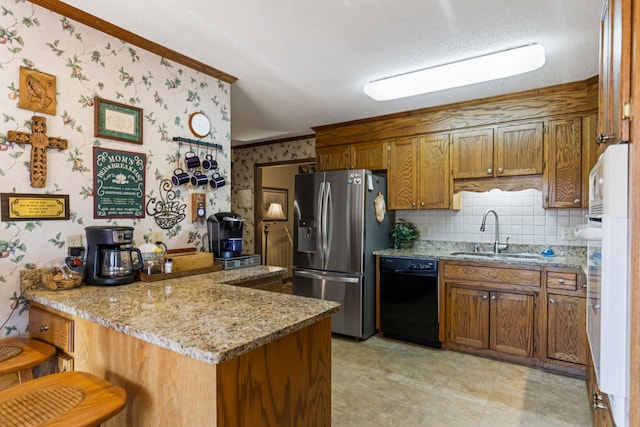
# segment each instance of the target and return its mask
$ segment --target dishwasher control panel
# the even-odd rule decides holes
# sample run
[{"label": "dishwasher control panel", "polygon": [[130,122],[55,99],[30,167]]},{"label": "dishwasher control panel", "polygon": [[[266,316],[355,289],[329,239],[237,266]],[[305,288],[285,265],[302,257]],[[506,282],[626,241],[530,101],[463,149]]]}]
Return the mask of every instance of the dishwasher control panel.
[{"label": "dishwasher control panel", "polygon": [[419,273],[435,273],[438,269],[438,259],[418,258],[390,257],[380,257],[380,266],[381,270],[390,270],[398,272]]}]

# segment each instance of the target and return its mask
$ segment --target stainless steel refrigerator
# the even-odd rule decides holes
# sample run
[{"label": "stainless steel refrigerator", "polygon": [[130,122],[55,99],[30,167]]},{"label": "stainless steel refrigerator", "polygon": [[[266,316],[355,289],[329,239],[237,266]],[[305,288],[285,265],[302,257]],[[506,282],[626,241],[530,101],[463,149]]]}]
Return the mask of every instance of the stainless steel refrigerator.
[{"label": "stainless steel refrigerator", "polygon": [[379,196],[386,198],[386,179],[367,170],[341,170],[295,175],[294,219],[293,294],[340,302],[343,306],[332,318],[332,332],[365,340],[375,333],[375,265],[372,251],[391,247],[389,232],[389,212],[385,214],[381,222],[376,218],[375,199]]}]

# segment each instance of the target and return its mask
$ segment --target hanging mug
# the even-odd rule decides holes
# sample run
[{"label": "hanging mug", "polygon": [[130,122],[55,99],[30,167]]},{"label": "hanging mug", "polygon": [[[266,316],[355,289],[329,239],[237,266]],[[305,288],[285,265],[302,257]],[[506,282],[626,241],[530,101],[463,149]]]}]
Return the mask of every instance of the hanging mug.
[{"label": "hanging mug", "polygon": [[210,170],[217,169],[218,165],[216,160],[214,159],[213,158],[211,154],[207,154],[205,157],[205,160],[202,161],[202,168],[205,170]]},{"label": "hanging mug", "polygon": [[174,174],[171,178],[171,180],[174,186],[178,186],[189,182],[190,178],[189,174],[183,171],[183,169],[179,168],[174,170]]},{"label": "hanging mug", "polygon": [[208,176],[204,174],[200,171],[199,170],[194,172],[194,174],[191,178],[190,183],[193,188],[195,188],[199,186],[206,185],[208,181]]},{"label": "hanging mug", "polygon": [[220,174],[216,172],[212,176],[211,180],[210,181],[210,186],[214,189],[220,188],[227,184],[225,178],[220,175]]},{"label": "hanging mug", "polygon": [[200,159],[195,152],[191,151],[185,153],[185,155],[184,162],[187,169],[192,169],[199,168],[201,163]]}]

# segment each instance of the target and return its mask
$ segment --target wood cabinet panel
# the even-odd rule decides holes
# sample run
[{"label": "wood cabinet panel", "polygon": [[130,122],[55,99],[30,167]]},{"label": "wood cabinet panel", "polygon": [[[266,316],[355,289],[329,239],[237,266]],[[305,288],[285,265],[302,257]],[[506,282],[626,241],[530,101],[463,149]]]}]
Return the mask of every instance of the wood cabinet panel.
[{"label": "wood cabinet panel", "polygon": [[452,133],[453,144],[452,165],[454,179],[475,178],[489,177],[493,176],[493,129],[480,129],[468,131],[460,131]]},{"label": "wood cabinet panel", "polygon": [[555,294],[549,293],[547,300],[547,357],[554,359],[583,365],[586,364],[587,352],[586,325],[586,301],[584,297],[571,296]]},{"label": "wood cabinet panel", "polygon": [[607,394],[600,391],[597,383],[597,379],[591,355],[588,347],[587,350],[587,359],[586,376],[588,395],[589,405],[593,419],[593,427],[615,427],[609,399]]},{"label": "wood cabinet panel", "polygon": [[415,142],[415,138],[407,138],[391,142],[389,157],[389,167],[387,177],[388,208],[393,210],[400,209],[416,209],[417,205],[418,191],[418,181],[416,177],[418,173],[417,167],[418,163],[418,150]]},{"label": "wood cabinet panel", "polygon": [[580,117],[549,121],[549,159],[548,206],[560,208],[564,207],[569,208],[582,206],[582,149],[582,123]]},{"label": "wood cabinet panel", "polygon": [[538,269],[498,268],[491,266],[446,263],[444,267],[444,276],[447,281],[479,281],[488,284],[509,284],[526,286],[539,287],[541,282],[541,273]]},{"label": "wood cabinet panel", "polygon": [[448,314],[448,340],[456,343],[479,348],[488,348],[489,344],[489,292],[481,290],[464,288],[455,286],[450,286],[449,291]]},{"label": "wood cabinet panel", "polygon": [[449,134],[435,134],[420,137],[418,141],[419,150],[419,160],[418,173],[419,179],[418,194],[418,198],[421,209],[450,208],[452,203],[452,195],[453,191],[450,167],[450,153]]},{"label": "wood cabinet panel", "polygon": [[600,52],[599,95],[599,141],[609,144],[629,140],[629,118],[624,111],[624,105],[630,102],[631,94],[631,30],[632,4],[631,0],[606,0],[601,21]]},{"label": "wood cabinet panel", "polygon": [[514,176],[542,174],[543,170],[543,122],[535,122],[533,123],[522,124],[507,126],[502,126],[497,128],[495,148],[496,149],[495,158],[495,176]]},{"label": "wood cabinet panel", "polygon": [[349,165],[349,155],[348,146],[334,146],[336,147],[318,148],[316,150],[316,160],[317,170],[322,171],[343,169],[347,169]]},{"label": "wood cabinet panel", "polygon": [[29,311],[29,332],[31,337],[44,341],[52,345],[66,353],[72,353],[74,350],[74,321],[64,317],[40,309],[32,305]]},{"label": "wood cabinet panel", "polygon": [[387,169],[388,161],[388,142],[373,142],[371,143],[367,143],[353,144],[349,146],[349,161],[351,169],[366,169],[374,171]]},{"label": "wood cabinet panel", "polygon": [[533,295],[518,294],[502,292],[491,292],[490,309],[490,348],[500,352],[529,357],[533,356],[534,330],[534,310],[535,300]]}]

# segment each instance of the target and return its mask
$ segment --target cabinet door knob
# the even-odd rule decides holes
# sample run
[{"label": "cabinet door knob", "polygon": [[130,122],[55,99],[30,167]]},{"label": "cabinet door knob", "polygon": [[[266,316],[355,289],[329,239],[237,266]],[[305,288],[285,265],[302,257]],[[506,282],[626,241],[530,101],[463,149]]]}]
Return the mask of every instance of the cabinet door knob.
[{"label": "cabinet door knob", "polygon": [[492,174],[493,172],[492,168],[488,168],[487,170],[487,174]]},{"label": "cabinet door knob", "polygon": [[46,325],[41,325],[40,330],[40,332],[45,332],[49,330],[49,327]]},{"label": "cabinet door knob", "polygon": [[499,168],[498,169],[498,173],[503,173],[503,171],[504,171],[502,167],[501,167]]},{"label": "cabinet door knob", "polygon": [[580,199],[576,199],[578,198],[574,199],[574,204],[579,204],[580,203]]},{"label": "cabinet door knob", "polygon": [[492,295],[491,298],[491,300],[496,300],[496,296],[494,295]]},{"label": "cabinet door knob", "polygon": [[487,295],[483,295],[483,299],[486,299],[484,300],[488,299],[488,296]]},{"label": "cabinet door knob", "polygon": [[416,205],[416,203],[415,202],[411,202],[412,207],[415,207]]},{"label": "cabinet door knob", "polygon": [[582,285],[582,288],[586,288],[587,286],[586,282],[585,284],[584,282]]},{"label": "cabinet door knob", "polygon": [[555,304],[557,302],[553,299],[549,299],[549,303],[551,304]]},{"label": "cabinet door knob", "polygon": [[425,203],[423,202],[421,202],[421,207],[424,207],[425,205]]}]

